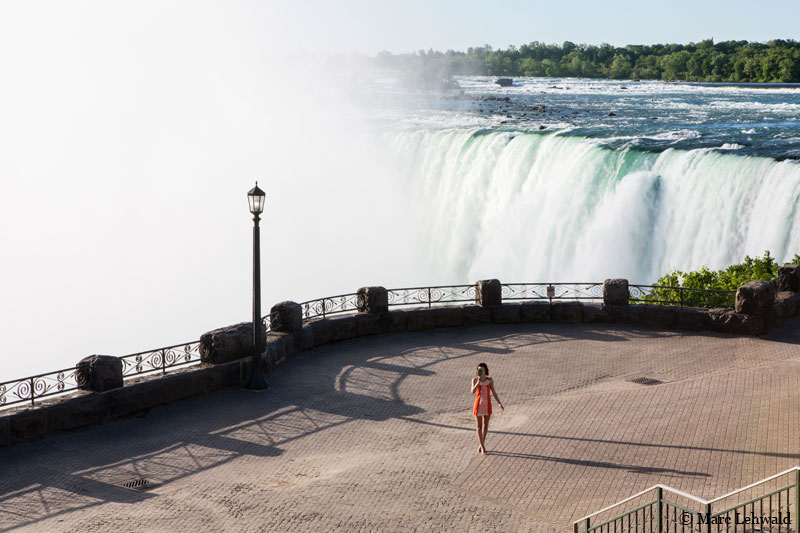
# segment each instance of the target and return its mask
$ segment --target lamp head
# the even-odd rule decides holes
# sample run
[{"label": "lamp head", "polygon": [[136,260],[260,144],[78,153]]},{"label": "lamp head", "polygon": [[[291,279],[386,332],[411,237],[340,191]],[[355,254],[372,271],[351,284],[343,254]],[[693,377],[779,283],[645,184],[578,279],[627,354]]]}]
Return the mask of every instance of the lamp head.
[{"label": "lamp head", "polygon": [[263,211],[265,200],[265,193],[258,186],[256,181],[255,187],[248,192],[248,202],[250,211],[252,214],[257,216],[261,214]]}]

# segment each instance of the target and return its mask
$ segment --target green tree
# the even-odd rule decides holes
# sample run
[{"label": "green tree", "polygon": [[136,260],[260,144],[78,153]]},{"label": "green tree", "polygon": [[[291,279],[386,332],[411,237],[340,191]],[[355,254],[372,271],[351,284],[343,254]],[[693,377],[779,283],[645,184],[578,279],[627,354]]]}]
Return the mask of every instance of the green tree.
[{"label": "green tree", "polygon": [[[686,272],[673,270],[660,277],[654,284],[662,288],[655,289],[643,298],[643,302],[674,304],[682,302],[684,305],[702,307],[733,306],[732,293],[703,292],[706,291],[734,291],[749,281],[758,280],[768,281],[777,277],[779,265],[767,250],[762,258],[745,256],[744,261],[721,270],[710,270],[704,266],[695,271]],[[789,261],[793,264],[800,264],[800,252]],[[705,291],[681,291],[680,289],[702,289]]]}]

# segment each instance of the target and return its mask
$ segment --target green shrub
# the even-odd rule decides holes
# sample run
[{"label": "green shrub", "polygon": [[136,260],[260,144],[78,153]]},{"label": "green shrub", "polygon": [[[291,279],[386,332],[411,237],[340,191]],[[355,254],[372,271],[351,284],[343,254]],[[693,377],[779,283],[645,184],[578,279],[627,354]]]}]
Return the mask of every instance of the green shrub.
[{"label": "green shrub", "polygon": [[[657,303],[671,305],[680,305],[696,307],[733,307],[733,294],[729,293],[694,291],[687,291],[679,289],[703,289],[713,291],[734,291],[741,285],[754,280],[769,280],[777,277],[779,266],[768,250],[762,257],[745,257],[742,263],[729,266],[723,270],[710,270],[704,266],[696,271],[685,272],[674,269],[658,279],[654,285],[668,288],[655,289],[640,299],[631,300],[632,303]],[[794,255],[790,262],[794,264],[800,264],[800,253]]]}]

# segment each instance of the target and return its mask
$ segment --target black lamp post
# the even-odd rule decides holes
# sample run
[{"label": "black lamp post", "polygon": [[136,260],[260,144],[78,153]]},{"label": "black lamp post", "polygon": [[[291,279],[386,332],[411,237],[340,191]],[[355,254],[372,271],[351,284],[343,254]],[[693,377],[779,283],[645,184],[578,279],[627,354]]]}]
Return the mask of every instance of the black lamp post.
[{"label": "black lamp post", "polygon": [[253,216],[254,225],[253,230],[253,302],[252,306],[253,318],[253,348],[251,370],[247,385],[247,389],[258,390],[265,390],[268,386],[263,371],[261,355],[262,351],[261,340],[261,308],[260,279],[260,231],[259,226],[260,216],[263,211],[265,199],[265,193],[258,187],[256,181],[256,186],[248,192],[249,209]]}]

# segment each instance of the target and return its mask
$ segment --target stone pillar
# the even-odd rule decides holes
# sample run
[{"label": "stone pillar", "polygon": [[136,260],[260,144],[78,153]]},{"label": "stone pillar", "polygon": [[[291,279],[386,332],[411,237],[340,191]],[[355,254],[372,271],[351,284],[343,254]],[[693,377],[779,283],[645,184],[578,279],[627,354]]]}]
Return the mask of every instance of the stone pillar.
[{"label": "stone pillar", "polygon": [[800,292],[800,265],[788,264],[778,269],[778,275],[781,276],[777,281],[777,291],[783,291]]},{"label": "stone pillar", "polygon": [[270,329],[274,332],[285,332],[289,333],[301,330],[303,321],[302,314],[302,307],[298,303],[291,301],[285,301],[274,305],[271,309],[270,314],[271,318]]},{"label": "stone pillar", "polygon": [[627,306],[629,303],[629,296],[628,279],[606,279],[603,283],[603,301],[605,305]]},{"label": "stone pillar", "polygon": [[739,313],[766,318],[775,302],[776,291],[773,283],[766,281],[758,280],[754,280],[743,285],[737,289],[735,301],[735,311]]},{"label": "stone pillar", "polygon": [[116,357],[104,355],[93,355],[85,358],[78,362],[76,366],[76,370],[79,376],[78,385],[81,390],[88,390],[96,392],[101,392],[118,388],[123,387],[122,363],[120,359]]},{"label": "stone pillar", "polygon": [[475,300],[476,304],[482,307],[497,306],[502,305],[502,285],[500,281],[496,279],[490,279],[486,280],[480,280],[476,282],[475,289]]},{"label": "stone pillar", "polygon": [[359,313],[372,313],[370,314],[388,312],[388,291],[384,287],[378,286],[372,287],[363,287],[358,289],[357,294],[357,305]]},{"label": "stone pillar", "polygon": [[[252,322],[245,322],[203,333],[200,338],[200,355],[203,362],[214,364],[220,364],[252,356],[253,347]],[[263,321],[259,321],[262,332],[262,346],[266,346],[266,330]]]}]

